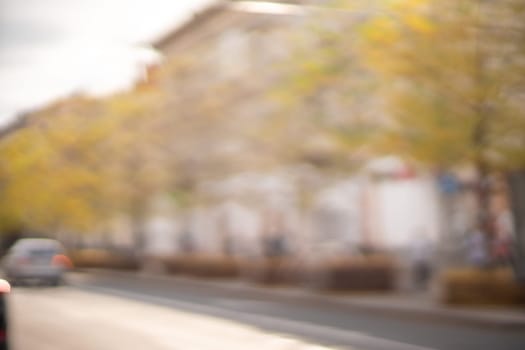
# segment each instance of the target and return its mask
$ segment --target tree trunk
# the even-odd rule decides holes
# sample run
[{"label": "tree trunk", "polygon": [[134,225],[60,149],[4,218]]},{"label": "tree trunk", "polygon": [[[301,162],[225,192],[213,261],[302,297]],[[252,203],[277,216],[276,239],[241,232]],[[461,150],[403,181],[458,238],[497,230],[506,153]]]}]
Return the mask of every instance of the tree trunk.
[{"label": "tree trunk", "polygon": [[137,201],[133,206],[131,212],[133,238],[134,242],[134,248],[135,252],[140,254],[143,253],[145,246],[145,236],[144,229],[145,209],[143,204],[141,201]]},{"label": "tree trunk", "polygon": [[493,229],[491,214],[490,209],[490,194],[491,192],[489,180],[489,175],[485,166],[481,165],[478,165],[478,181],[476,191],[477,191],[478,211],[478,224],[480,229],[488,235],[488,239],[492,237]]},{"label": "tree trunk", "polygon": [[514,221],[515,240],[514,244],[515,248],[513,259],[513,265],[516,277],[519,282],[525,284],[525,170],[522,170],[511,173],[508,178],[510,189],[512,204],[512,209]]}]

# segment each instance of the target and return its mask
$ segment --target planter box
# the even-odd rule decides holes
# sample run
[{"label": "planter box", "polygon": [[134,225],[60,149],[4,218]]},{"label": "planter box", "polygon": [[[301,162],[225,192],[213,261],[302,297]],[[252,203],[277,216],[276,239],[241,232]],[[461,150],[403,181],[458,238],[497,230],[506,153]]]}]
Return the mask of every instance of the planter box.
[{"label": "planter box", "polygon": [[314,268],[309,273],[309,284],[315,288],[320,289],[343,291],[390,291],[394,289],[396,284],[396,264],[392,258],[384,256],[370,256],[366,257],[354,257],[335,259],[323,262]]},{"label": "planter box", "polygon": [[131,254],[127,254],[119,252],[115,252],[106,250],[92,249],[85,249],[71,252],[70,256],[74,266],[78,268],[102,268],[126,270],[138,270],[140,264],[138,258]]},{"label": "planter box", "polygon": [[469,304],[474,305],[478,304],[497,305],[508,305],[525,304],[525,285],[520,285],[515,279],[513,272],[510,268],[479,269],[475,268],[462,268],[445,271],[440,278],[442,293],[441,297],[443,302],[450,304]]},{"label": "planter box", "polygon": [[165,266],[166,272],[173,274],[180,274],[200,277],[231,278],[237,277],[239,274],[239,263],[234,257],[220,256],[196,255],[184,255],[162,259]]},{"label": "planter box", "polygon": [[289,285],[300,284],[304,281],[305,269],[298,260],[288,257],[273,257],[244,263],[242,267],[243,277],[249,281],[256,283],[268,285]]}]

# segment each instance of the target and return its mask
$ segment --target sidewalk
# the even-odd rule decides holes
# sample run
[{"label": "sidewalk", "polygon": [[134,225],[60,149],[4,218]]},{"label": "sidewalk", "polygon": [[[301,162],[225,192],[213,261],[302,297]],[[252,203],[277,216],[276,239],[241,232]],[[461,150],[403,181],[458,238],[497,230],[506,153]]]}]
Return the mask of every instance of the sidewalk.
[{"label": "sidewalk", "polygon": [[449,306],[441,304],[429,293],[408,293],[404,294],[394,293],[363,293],[319,292],[297,287],[281,286],[268,286],[256,285],[238,280],[213,280],[190,277],[163,275],[154,275],[137,272],[127,272],[92,269],[84,271],[95,274],[130,276],[144,280],[151,279],[158,279],[167,280],[182,284],[211,288],[224,291],[247,293],[254,297],[314,303],[340,308],[344,308],[350,311],[360,312],[375,313],[390,317],[441,322],[469,325],[479,327],[484,327],[525,330],[525,307],[506,307],[484,306],[471,307]]},{"label": "sidewalk", "polygon": [[359,350],[359,347],[328,347],[297,337],[264,331],[255,327],[238,322],[201,314],[192,313],[133,300],[92,293],[66,287],[54,289],[38,289],[24,288],[16,289],[9,297],[11,321],[9,337],[12,349],[67,350],[103,350],[126,349],[170,350],[177,349],[221,350],[252,350]]}]

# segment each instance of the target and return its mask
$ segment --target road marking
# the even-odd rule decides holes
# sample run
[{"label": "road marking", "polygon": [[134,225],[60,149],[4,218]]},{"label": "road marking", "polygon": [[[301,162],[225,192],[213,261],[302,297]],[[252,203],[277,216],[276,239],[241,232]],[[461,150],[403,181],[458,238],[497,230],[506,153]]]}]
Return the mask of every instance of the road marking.
[{"label": "road marking", "polygon": [[382,338],[372,336],[362,332],[350,331],[332,327],[313,324],[311,323],[278,318],[264,315],[256,315],[245,312],[215,306],[199,304],[144,294],[105,287],[93,286],[86,286],[78,285],[79,287],[94,291],[98,291],[139,300],[153,302],[162,305],[185,309],[196,310],[203,313],[212,314],[216,316],[225,315],[237,319],[271,328],[276,326],[291,333],[306,334],[334,339],[336,342],[358,347],[389,350],[434,350],[434,349]]}]

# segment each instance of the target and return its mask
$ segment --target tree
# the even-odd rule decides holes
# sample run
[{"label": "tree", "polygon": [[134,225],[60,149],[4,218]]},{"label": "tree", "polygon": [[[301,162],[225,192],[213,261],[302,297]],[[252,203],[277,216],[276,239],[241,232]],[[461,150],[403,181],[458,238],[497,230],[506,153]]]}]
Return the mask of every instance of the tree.
[{"label": "tree", "polygon": [[[81,98],[73,98],[66,103],[60,103],[27,118],[27,126],[15,131],[3,139],[0,145],[0,151],[2,162],[3,183],[0,210],[6,219],[2,224],[14,223],[27,229],[46,232],[67,228],[84,231],[102,216],[105,208],[99,205],[98,190],[102,188],[102,179],[92,167],[96,165],[85,151],[95,143],[101,134],[94,131],[82,133],[78,131],[89,129],[83,122],[97,109],[97,103]],[[50,127],[50,121],[40,116],[57,113],[56,127]],[[80,108],[84,110],[85,115],[71,117],[71,108]]]},{"label": "tree", "polygon": [[522,1],[508,0],[496,2],[477,0],[443,1],[421,0],[390,1],[385,12],[372,17],[362,28],[363,40],[362,52],[368,65],[382,84],[381,94],[386,97],[388,111],[393,117],[385,132],[385,146],[436,168],[449,168],[465,164],[474,166],[478,174],[479,225],[490,235],[491,231],[489,210],[490,176],[493,171],[524,167],[525,163],[525,106],[522,101],[525,93],[525,5]]},{"label": "tree", "polygon": [[125,212],[134,215],[143,210],[150,197],[165,188],[168,175],[163,171],[163,164],[166,158],[162,143],[169,135],[159,133],[154,106],[157,102],[154,91],[137,90],[103,99],[90,99],[80,96],[73,96],[27,116],[25,126],[4,137],[0,144],[2,187],[1,185],[0,214],[3,226],[23,226],[27,229],[52,233],[62,230],[77,232],[99,231],[116,213]]},{"label": "tree", "polygon": [[518,0],[489,1],[477,0],[398,0],[363,2],[341,0],[313,13],[309,26],[299,40],[293,40],[297,52],[286,66],[288,78],[280,91],[283,100],[296,112],[287,114],[295,122],[306,122],[313,126],[314,133],[323,133],[336,145],[335,150],[359,159],[385,154],[397,154],[410,161],[437,171],[469,166],[477,169],[478,179],[475,185],[478,199],[479,225],[489,237],[493,236],[489,207],[492,175],[496,172],[524,168],[525,159],[525,2]]},{"label": "tree", "polygon": [[368,18],[368,11],[372,5],[369,1],[366,6],[360,3],[352,2],[352,6],[345,3],[333,2],[326,8],[319,7],[311,9],[302,25],[297,26],[288,36],[291,46],[289,57],[278,66],[282,72],[281,84],[275,88],[274,94],[281,103],[281,108],[276,115],[268,120],[267,128],[280,131],[274,133],[286,143],[302,138],[302,142],[288,145],[287,149],[293,150],[290,161],[310,163],[322,171],[331,175],[352,172],[361,165],[362,161],[373,153],[372,144],[384,122],[385,116],[382,98],[377,92],[379,83],[362,55],[358,30]]}]

